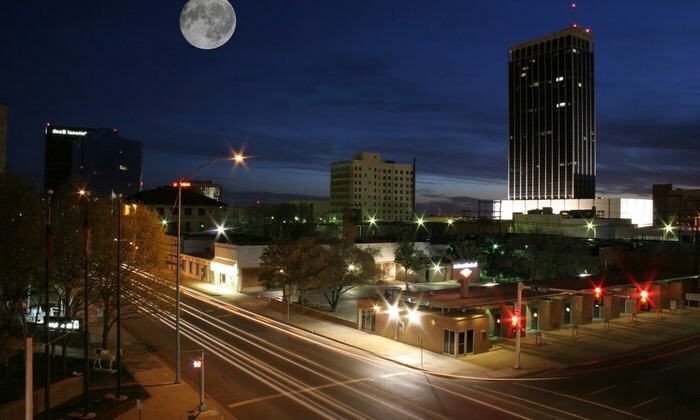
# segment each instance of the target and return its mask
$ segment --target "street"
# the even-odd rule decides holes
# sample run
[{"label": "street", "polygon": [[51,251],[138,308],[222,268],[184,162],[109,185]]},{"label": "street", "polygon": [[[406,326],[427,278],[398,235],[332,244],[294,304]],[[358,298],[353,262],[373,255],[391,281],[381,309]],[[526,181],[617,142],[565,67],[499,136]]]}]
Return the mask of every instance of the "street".
[{"label": "street", "polygon": [[[698,408],[693,373],[697,373],[697,337],[654,346],[622,357],[607,357],[598,361],[519,378],[483,379],[438,376],[408,367],[367,352],[220,301],[213,297],[183,289],[181,322],[183,342],[181,362],[183,378],[197,386],[198,374],[191,362],[201,348],[207,352],[205,396],[227,410],[230,418],[252,418],[264,415],[280,418],[312,417],[331,418],[454,418],[468,412],[471,418],[593,418],[597,417],[662,418],[669,412],[684,417]],[[131,334],[151,345],[165,362],[174,362],[172,315],[163,315],[124,324]],[[654,330],[654,323],[637,325],[615,324],[618,333],[622,328]],[[556,351],[548,357],[558,357]]]}]

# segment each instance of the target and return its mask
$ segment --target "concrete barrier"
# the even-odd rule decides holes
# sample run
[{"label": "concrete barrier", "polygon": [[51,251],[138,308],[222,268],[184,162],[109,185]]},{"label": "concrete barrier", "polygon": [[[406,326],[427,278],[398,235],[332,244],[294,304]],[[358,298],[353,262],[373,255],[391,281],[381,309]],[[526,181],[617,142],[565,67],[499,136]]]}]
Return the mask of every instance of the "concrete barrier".
[{"label": "concrete barrier", "polygon": [[[83,390],[83,378],[76,376],[59,381],[51,385],[50,395],[52,408],[60,405],[82,394]],[[0,406],[0,419],[17,419],[24,418],[25,403],[24,399],[11,402]],[[33,395],[34,401],[34,415],[44,412],[45,403],[44,399],[45,395],[44,387],[34,391]]]}]

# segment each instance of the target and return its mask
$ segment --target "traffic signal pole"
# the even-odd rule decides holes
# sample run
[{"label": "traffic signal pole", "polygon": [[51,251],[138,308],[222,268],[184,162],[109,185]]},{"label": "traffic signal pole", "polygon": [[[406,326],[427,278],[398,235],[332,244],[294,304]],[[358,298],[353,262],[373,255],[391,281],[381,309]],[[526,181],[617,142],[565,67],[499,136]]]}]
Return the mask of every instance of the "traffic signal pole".
[{"label": "traffic signal pole", "polygon": [[517,282],[517,301],[515,310],[516,322],[516,339],[515,354],[515,358],[514,369],[521,369],[520,355],[521,351],[521,316],[522,296],[522,292],[524,288],[531,288],[528,286],[524,286],[522,282]]}]

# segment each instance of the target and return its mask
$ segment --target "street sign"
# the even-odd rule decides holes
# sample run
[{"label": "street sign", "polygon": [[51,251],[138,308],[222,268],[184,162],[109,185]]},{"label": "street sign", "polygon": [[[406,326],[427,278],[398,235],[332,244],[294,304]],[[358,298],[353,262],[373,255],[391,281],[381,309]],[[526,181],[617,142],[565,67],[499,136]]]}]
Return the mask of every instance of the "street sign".
[{"label": "street sign", "polygon": [[614,297],[616,297],[624,299],[630,299],[631,297],[631,295],[627,294],[615,294],[617,293],[611,295]]},{"label": "street sign", "polygon": [[549,292],[549,288],[548,287],[532,285],[533,286],[530,286],[531,291],[536,292],[542,293],[546,293]]}]

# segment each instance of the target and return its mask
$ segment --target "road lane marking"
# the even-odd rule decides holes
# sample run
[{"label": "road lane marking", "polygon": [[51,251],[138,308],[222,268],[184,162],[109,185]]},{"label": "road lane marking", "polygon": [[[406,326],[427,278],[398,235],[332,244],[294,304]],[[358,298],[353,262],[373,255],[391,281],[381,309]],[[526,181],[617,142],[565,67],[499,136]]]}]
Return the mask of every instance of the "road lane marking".
[{"label": "road lane marking", "polygon": [[661,369],[657,371],[659,373],[667,371],[681,366],[677,364],[672,366],[671,366]]},{"label": "road lane marking", "polygon": [[[376,377],[366,377],[340,382],[335,382],[314,387],[310,387],[294,391],[265,396],[242,401],[228,405],[229,408],[233,408],[278,398],[312,392],[333,387],[346,385],[355,383],[373,381],[377,379]],[[381,375],[380,378],[386,378],[410,374],[407,371],[402,373],[397,373]]]},{"label": "road lane marking", "polygon": [[634,409],[635,409],[645,405],[653,402],[659,399],[661,397],[657,397],[655,398],[654,398],[638,404],[634,406],[631,407]]},{"label": "road lane marking", "polygon": [[514,383],[514,385],[519,386],[525,387],[552,394],[572,399],[581,402],[589,404],[632,417],[643,419],[645,418],[632,413],[610,406],[593,401],[562,393],[546,389],[519,383]]},{"label": "road lane marking", "polygon": [[589,393],[589,395],[594,395],[598,393],[603,392],[616,387],[616,385],[611,385],[611,386]]},{"label": "road lane marking", "polygon": [[483,387],[479,385],[474,385],[474,387],[488,392],[498,394],[504,397],[508,400],[512,400],[514,399],[525,402],[531,405],[560,413],[565,414],[569,416],[581,419],[587,419],[570,412],[555,408],[548,404],[544,404],[538,403],[530,399],[525,399],[506,393]]}]

